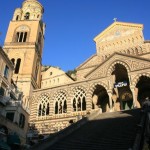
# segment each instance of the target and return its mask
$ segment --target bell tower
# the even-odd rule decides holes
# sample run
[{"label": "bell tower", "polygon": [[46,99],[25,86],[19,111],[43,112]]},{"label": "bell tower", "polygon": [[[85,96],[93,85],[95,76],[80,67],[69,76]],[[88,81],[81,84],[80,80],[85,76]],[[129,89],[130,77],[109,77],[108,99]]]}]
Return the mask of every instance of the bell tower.
[{"label": "bell tower", "polygon": [[20,8],[15,9],[13,17],[9,25],[3,48],[14,65],[14,72],[13,79],[16,83],[19,88],[23,93],[24,97],[23,99],[24,103],[24,105],[26,108],[28,104],[27,100],[30,95],[31,95],[33,90],[36,89],[40,88],[41,68],[42,53],[43,49],[44,39],[45,25],[42,21],[42,16],[44,12],[44,9],[42,5],[36,0],[26,0],[22,3],[22,7]]}]

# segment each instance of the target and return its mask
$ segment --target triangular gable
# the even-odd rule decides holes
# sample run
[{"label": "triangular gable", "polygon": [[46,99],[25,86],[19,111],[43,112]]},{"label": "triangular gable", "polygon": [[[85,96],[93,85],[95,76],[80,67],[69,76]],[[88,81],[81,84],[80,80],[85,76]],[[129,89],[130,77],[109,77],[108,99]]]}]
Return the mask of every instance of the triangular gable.
[{"label": "triangular gable", "polygon": [[120,62],[126,64],[129,68],[130,71],[134,71],[143,69],[148,68],[150,67],[150,60],[148,59],[135,56],[128,55],[126,54],[119,53],[115,53],[111,55],[108,59],[98,66],[88,73],[85,77],[85,78],[89,79],[93,79],[106,77],[109,69],[111,65],[115,63],[116,62]]},{"label": "triangular gable", "polygon": [[102,42],[108,42],[117,38],[120,38],[120,36],[123,37],[134,33],[135,32],[140,30],[141,32],[143,29],[143,25],[141,24],[130,23],[120,22],[115,22],[112,24],[102,32],[95,37],[94,40],[96,43],[99,42],[97,43]]}]

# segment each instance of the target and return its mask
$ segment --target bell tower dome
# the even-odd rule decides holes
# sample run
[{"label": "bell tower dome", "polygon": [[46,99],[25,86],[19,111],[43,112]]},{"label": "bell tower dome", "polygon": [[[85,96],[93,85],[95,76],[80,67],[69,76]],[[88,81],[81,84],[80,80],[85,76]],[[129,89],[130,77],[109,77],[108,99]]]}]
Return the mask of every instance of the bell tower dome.
[{"label": "bell tower dome", "polygon": [[24,102],[26,106],[27,102],[27,98],[31,95],[33,90],[36,89],[40,88],[41,74],[41,68],[42,54],[44,42],[45,25],[42,20],[43,12],[44,14],[44,9],[42,5],[36,0],[24,0],[21,8],[16,8],[13,15],[12,19],[10,22],[4,44],[3,48],[14,65],[15,70],[14,71],[13,79],[16,83],[18,87],[22,90],[24,97]]},{"label": "bell tower dome", "polygon": [[25,0],[22,5],[22,8],[21,9],[19,8],[16,9],[14,13],[13,20],[13,21],[18,20],[41,20],[42,18],[43,12],[44,14],[44,9],[42,5],[36,0]]}]

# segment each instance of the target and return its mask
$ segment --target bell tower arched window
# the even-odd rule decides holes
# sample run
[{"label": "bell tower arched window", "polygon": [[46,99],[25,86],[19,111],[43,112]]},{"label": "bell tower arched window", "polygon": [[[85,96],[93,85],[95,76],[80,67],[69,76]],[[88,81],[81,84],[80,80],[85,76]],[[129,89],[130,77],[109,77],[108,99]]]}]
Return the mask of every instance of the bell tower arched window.
[{"label": "bell tower arched window", "polygon": [[17,15],[16,18],[17,21],[19,19],[19,15]]},{"label": "bell tower arched window", "polygon": [[26,19],[24,20],[29,20],[30,16],[30,14],[31,13],[27,12],[24,17]]},{"label": "bell tower arched window", "polygon": [[26,42],[27,38],[27,32],[17,32],[17,42]]},{"label": "bell tower arched window", "polygon": [[20,57],[19,59],[17,59],[16,67],[15,68],[15,74],[18,74],[19,72],[21,61]]},{"label": "bell tower arched window", "polygon": [[14,42],[19,42],[20,43],[27,42],[29,35],[29,28],[27,26],[23,25],[19,27],[18,27],[15,32],[14,38]]}]

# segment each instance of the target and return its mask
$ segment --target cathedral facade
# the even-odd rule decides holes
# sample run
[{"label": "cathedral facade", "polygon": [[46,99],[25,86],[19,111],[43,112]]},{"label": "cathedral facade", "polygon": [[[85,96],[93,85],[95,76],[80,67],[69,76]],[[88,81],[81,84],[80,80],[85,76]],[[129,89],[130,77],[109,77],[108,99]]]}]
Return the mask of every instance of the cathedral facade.
[{"label": "cathedral facade", "polygon": [[25,0],[22,5],[22,8],[17,8],[14,13],[13,18],[9,26],[4,45],[4,49],[8,56],[12,61],[15,67],[13,78],[19,88],[23,91],[24,95],[23,99],[25,108],[29,109],[30,115],[30,124],[33,125],[38,133],[44,135],[54,133],[70,125],[71,122],[75,122],[79,119],[98,109],[103,113],[137,108],[141,107],[146,97],[150,97],[150,41],[144,41],[143,26],[142,24],[119,22],[116,21],[95,37],[94,41],[96,45],[96,53],[76,68],[76,70],[72,77],[58,68],[57,67],[43,66],[41,61],[44,41],[45,25],[42,21],[42,17],[44,10],[42,5],[36,0]]}]

